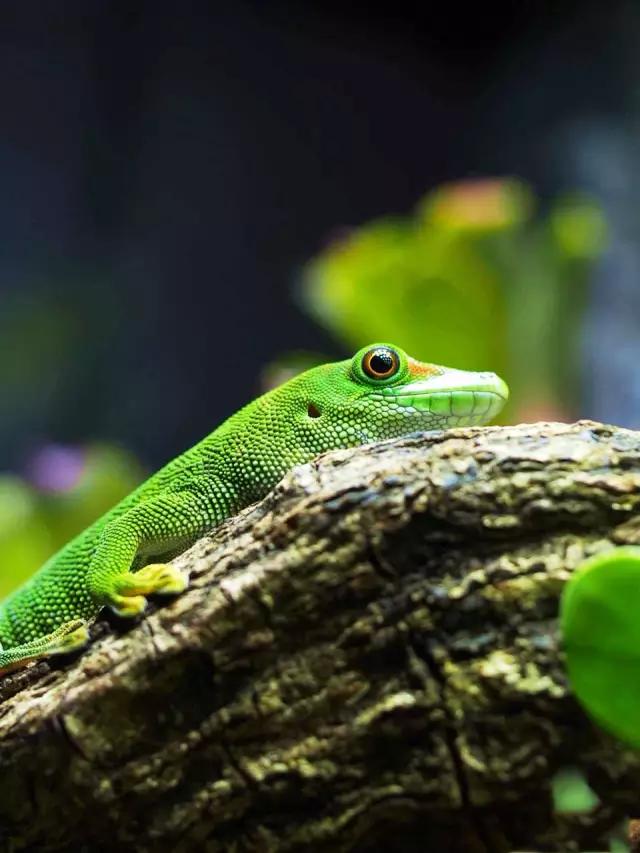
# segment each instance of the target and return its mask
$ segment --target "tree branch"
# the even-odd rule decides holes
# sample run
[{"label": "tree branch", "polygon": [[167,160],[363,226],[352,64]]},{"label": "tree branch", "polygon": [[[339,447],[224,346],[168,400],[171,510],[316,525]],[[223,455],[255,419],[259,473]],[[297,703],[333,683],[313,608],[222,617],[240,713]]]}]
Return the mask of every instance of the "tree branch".
[{"label": "tree branch", "polygon": [[[589,422],[450,431],[330,454],[292,472],[263,502],[231,520],[176,561],[191,572],[191,589],[126,632],[103,620],[94,628],[94,644],[81,657],[50,668],[44,663],[6,678],[0,686],[0,824],[3,849],[52,851],[90,849],[249,851],[478,851],[608,849],[608,835],[638,801],[640,757],[597,730],[569,696],[556,635],[557,598],[568,576],[584,557],[612,544],[640,542],[640,434]],[[551,777],[567,764],[581,768],[600,798],[600,805],[587,815],[555,815],[551,799]]]}]

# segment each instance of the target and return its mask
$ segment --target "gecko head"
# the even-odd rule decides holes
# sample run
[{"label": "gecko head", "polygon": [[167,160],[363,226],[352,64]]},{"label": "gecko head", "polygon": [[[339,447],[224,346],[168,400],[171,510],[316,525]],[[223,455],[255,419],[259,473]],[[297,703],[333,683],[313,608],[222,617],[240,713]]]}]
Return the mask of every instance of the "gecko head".
[{"label": "gecko head", "polygon": [[327,437],[327,447],[351,446],[408,434],[416,431],[439,430],[451,427],[485,424],[495,417],[508,399],[508,386],[493,372],[470,372],[417,361],[398,347],[388,343],[376,343],[359,350],[351,360],[322,366],[304,374],[306,413],[310,430],[315,426]]}]

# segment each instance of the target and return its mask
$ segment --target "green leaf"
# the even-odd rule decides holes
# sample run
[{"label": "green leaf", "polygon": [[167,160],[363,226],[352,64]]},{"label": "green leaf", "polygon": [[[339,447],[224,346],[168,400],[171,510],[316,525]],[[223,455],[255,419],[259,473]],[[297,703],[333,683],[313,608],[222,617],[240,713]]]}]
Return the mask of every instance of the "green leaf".
[{"label": "green leaf", "polygon": [[554,805],[554,812],[559,813],[578,814],[590,812],[598,805],[599,799],[589,785],[583,773],[577,767],[566,767],[559,771],[552,780],[552,790]]},{"label": "green leaf", "polygon": [[566,585],[561,603],[560,624],[566,656],[569,679],[577,697],[586,710],[601,727],[633,747],[640,747],[640,619],[638,615],[640,604],[640,548],[622,547],[592,557],[581,566]]},{"label": "green leaf", "polygon": [[377,340],[390,340],[407,350],[415,358],[440,364],[452,364],[467,369],[486,369],[487,364],[500,373],[505,365],[506,317],[499,276],[465,232],[451,232],[408,220],[384,220],[355,231],[311,263],[307,268],[299,296],[306,311],[332,331],[352,350]]}]

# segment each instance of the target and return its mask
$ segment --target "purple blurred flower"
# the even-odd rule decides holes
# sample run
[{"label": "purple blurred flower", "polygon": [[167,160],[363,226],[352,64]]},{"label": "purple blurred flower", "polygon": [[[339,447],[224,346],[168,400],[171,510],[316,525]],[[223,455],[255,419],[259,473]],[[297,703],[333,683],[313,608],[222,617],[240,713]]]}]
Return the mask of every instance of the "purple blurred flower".
[{"label": "purple blurred flower", "polygon": [[69,446],[51,444],[40,448],[34,452],[28,461],[25,470],[26,479],[40,491],[58,493],[71,491],[78,483],[84,473],[86,464],[86,452],[80,448]]}]

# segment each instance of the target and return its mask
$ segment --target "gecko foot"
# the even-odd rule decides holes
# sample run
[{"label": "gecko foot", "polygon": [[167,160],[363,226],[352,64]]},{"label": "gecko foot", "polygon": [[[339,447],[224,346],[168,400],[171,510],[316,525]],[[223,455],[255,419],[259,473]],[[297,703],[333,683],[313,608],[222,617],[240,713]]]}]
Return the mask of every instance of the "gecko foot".
[{"label": "gecko foot", "polygon": [[89,631],[85,622],[81,620],[72,620],[64,624],[58,629],[48,636],[50,641],[47,647],[47,654],[51,655],[60,654],[65,654],[85,646],[89,640]]},{"label": "gecko foot", "polygon": [[109,605],[117,614],[126,618],[134,617],[142,613],[146,607],[146,596],[153,594],[164,595],[176,595],[184,591],[188,585],[187,579],[175,566],[168,564],[149,564],[137,572],[123,574],[113,580],[113,592],[109,599]]},{"label": "gecko foot", "polygon": [[158,564],[149,564],[134,574],[134,578],[144,589],[139,590],[144,594],[178,595],[188,587],[187,577],[174,566],[170,564],[156,563]]},{"label": "gecko foot", "polygon": [[70,620],[51,633],[27,643],[0,651],[0,675],[7,673],[24,666],[30,662],[56,655],[66,654],[84,647],[89,639],[89,632],[86,623],[81,620]]}]

